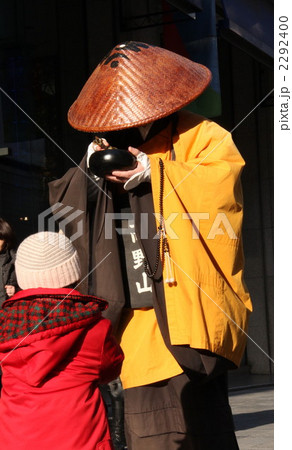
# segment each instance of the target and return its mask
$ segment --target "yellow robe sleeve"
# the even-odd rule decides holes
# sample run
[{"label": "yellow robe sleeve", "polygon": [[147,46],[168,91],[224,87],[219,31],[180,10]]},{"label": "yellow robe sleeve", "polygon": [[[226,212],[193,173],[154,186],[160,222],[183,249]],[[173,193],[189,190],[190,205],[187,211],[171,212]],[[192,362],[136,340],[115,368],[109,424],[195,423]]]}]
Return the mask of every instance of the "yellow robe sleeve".
[{"label": "yellow robe sleeve", "polygon": [[151,179],[155,212],[159,213],[160,178],[159,171],[159,158],[164,159],[164,184],[163,205],[166,230],[175,277],[175,283],[165,286],[166,305],[171,344],[189,345],[194,348],[210,350],[230,360],[239,365],[246,344],[248,317],[252,308],[250,298],[243,281],[243,258],[241,234],[242,218],[242,196],[240,176],[244,163],[228,132],[215,123],[183,111],[180,116],[174,141],[175,160],[171,160],[169,152],[152,152],[149,156],[151,164]]}]

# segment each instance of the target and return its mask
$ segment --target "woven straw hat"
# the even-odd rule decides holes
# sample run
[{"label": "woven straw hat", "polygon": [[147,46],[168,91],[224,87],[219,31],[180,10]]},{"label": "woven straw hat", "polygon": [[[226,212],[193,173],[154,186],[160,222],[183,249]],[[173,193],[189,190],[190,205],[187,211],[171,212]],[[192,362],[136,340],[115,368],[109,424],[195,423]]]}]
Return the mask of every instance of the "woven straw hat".
[{"label": "woven straw hat", "polygon": [[19,246],[16,256],[15,267],[18,284],[22,289],[39,288],[59,288],[68,286],[79,280],[81,272],[79,258],[76,250],[70,241],[65,235],[52,232],[41,232],[29,236]]},{"label": "woven straw hat", "polygon": [[69,110],[68,115],[68,120],[71,126],[81,131],[90,132],[100,132],[117,130],[144,125],[169,115],[186,105],[196,98],[204,91],[211,81],[211,72],[206,67],[165,49],[139,42],[126,42],[115,47],[101,62],[94,71],[82,89],[78,97]]}]

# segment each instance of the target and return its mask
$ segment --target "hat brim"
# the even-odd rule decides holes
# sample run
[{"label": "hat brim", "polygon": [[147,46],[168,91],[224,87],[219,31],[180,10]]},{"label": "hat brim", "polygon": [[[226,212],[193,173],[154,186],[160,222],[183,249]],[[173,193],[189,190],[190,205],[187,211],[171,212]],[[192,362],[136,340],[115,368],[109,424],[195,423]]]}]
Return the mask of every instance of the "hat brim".
[{"label": "hat brim", "polygon": [[128,42],[115,47],[112,51],[96,68],[82,89],[78,97],[69,110],[68,115],[68,120],[71,126],[81,131],[88,132],[101,132],[118,130],[141,126],[167,116],[185,106],[202,94],[209,84],[212,77],[210,70],[206,67],[177,54],[159,47],[137,42]]}]

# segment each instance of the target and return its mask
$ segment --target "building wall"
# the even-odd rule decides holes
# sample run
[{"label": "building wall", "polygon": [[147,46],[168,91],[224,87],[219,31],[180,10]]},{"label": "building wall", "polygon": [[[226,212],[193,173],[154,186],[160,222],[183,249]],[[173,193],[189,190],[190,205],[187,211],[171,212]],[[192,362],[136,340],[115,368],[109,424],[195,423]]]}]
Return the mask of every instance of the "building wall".
[{"label": "building wall", "polygon": [[[2,95],[2,110],[0,116],[0,146],[11,145],[11,155],[4,160],[0,158],[0,214],[11,220],[20,239],[36,230],[38,214],[47,207],[47,182],[62,175],[70,167],[80,162],[91,139],[90,135],[73,130],[67,122],[67,112],[85,82],[98,63],[117,43],[127,40],[138,40],[160,45],[162,29],[161,16],[155,14],[161,11],[160,2],[155,1],[117,0],[41,0],[20,0],[15,2],[1,1],[0,10],[4,25],[1,29],[0,66],[1,84],[19,104],[49,135],[44,137],[43,133],[14,105]],[[251,317],[245,362],[253,373],[270,373],[272,369],[271,361],[264,353],[272,357],[273,349],[273,113],[270,99],[264,102],[238,126],[239,122],[260,102],[273,86],[272,69],[242,47],[238,48],[238,42],[218,37],[221,93],[222,97],[222,115],[213,119],[230,131],[232,129],[235,142],[247,163],[243,174],[243,187],[245,200],[244,243],[246,262],[246,282],[253,298],[254,311]],[[34,151],[43,152],[43,162],[34,159]],[[19,219],[27,216],[31,219],[27,223]],[[44,140],[36,149],[35,145],[40,139]]]}]

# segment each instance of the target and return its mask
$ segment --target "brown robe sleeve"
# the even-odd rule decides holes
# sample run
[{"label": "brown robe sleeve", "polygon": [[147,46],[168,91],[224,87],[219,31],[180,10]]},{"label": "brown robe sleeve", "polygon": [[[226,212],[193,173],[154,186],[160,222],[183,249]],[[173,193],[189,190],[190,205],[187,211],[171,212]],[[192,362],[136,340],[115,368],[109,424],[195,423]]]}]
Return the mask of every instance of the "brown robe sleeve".
[{"label": "brown robe sleeve", "polygon": [[73,243],[79,254],[81,265],[81,282],[77,289],[82,293],[95,295],[108,301],[110,307],[102,314],[111,320],[114,327],[116,327],[125,301],[116,235],[113,229],[112,239],[105,239],[105,214],[113,212],[112,194],[109,186],[103,179],[99,180],[95,202],[89,202],[87,195],[88,184],[93,182],[87,172],[86,155],[81,162],[79,167],[70,169],[61,179],[49,183],[49,200],[51,206],[61,202],[60,208],[67,206],[73,208],[62,216],[62,220],[78,211],[78,216],[68,221],[63,232],[71,239],[75,236]]}]

